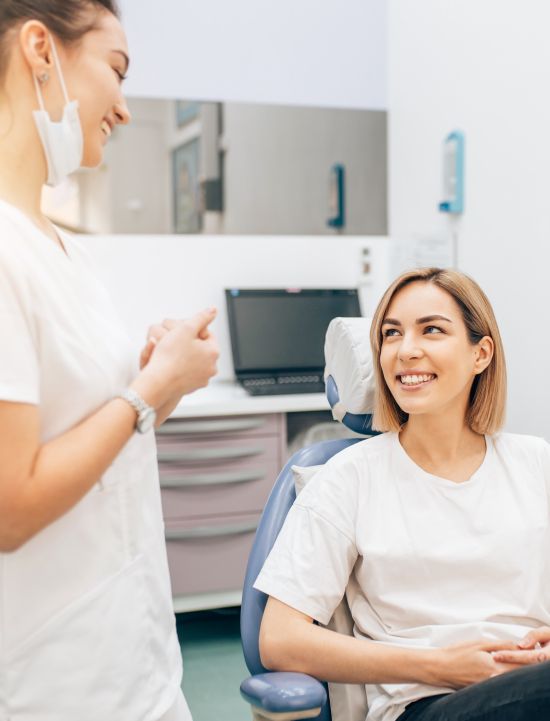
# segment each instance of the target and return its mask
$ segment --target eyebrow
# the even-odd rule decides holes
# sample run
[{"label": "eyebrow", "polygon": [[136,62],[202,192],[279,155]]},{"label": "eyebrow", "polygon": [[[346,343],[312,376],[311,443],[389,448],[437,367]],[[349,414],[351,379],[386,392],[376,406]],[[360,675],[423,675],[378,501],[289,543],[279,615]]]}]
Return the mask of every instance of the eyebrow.
[{"label": "eyebrow", "polygon": [[[417,319],[415,324],[422,324],[435,321],[437,320],[452,323],[452,321],[444,316],[437,314],[426,316]],[[388,324],[398,326],[402,325],[399,320],[390,318],[386,318],[382,323],[382,325]]]},{"label": "eyebrow", "polygon": [[128,56],[124,51],[117,49],[113,49],[112,52],[117,53],[123,56],[124,59],[126,64],[124,72],[125,73],[127,72],[129,67],[130,61]]}]

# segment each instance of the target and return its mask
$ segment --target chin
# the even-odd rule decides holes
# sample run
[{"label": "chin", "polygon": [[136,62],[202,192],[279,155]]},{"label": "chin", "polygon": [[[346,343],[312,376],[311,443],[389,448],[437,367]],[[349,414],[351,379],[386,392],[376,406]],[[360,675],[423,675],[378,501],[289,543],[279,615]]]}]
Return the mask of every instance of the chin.
[{"label": "chin", "polygon": [[102,163],[103,159],[103,147],[96,147],[90,148],[84,147],[83,157],[81,163],[81,168],[89,168],[91,169],[96,168]]},{"label": "chin", "polygon": [[424,414],[430,412],[431,408],[427,404],[410,402],[401,403],[395,399],[398,405],[402,411],[410,416],[419,415]]}]

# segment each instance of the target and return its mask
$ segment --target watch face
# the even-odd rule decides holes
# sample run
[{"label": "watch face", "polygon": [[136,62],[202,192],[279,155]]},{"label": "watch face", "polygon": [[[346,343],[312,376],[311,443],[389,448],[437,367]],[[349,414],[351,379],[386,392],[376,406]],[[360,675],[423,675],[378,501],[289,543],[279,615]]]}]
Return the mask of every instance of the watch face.
[{"label": "watch face", "polygon": [[156,419],[156,415],[155,410],[151,408],[142,412],[139,417],[136,425],[137,429],[140,433],[145,433],[149,431],[154,425]]}]

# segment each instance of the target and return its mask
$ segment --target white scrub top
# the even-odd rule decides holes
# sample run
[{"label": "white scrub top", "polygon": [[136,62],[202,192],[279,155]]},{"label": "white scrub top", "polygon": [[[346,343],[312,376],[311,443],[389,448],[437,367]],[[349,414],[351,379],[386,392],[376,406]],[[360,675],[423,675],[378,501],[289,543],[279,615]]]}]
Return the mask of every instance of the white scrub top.
[{"label": "white scrub top", "polygon": [[[176,632],[164,538],[154,431],[143,435],[135,433],[101,479],[76,506],[13,553],[0,554],[0,721],[158,721],[178,700],[181,677],[181,655]],[[62,234],[68,256],[16,208],[0,201],[0,399],[39,405],[42,443],[69,430],[123,390],[138,372],[136,355],[107,293],[91,271],[91,262],[81,242]]]},{"label": "white scrub top", "polygon": [[[457,483],[425,472],[405,452],[396,433],[387,433],[356,444],[333,457],[300,493],[254,586],[326,625],[345,593],[353,619],[355,637],[376,643],[415,649],[439,648],[474,639],[520,640],[530,628],[550,624],[550,445],[540,438],[504,433],[486,437],[487,449],[484,461],[467,482]],[[395,721],[410,702],[453,690],[420,683],[366,684],[369,711],[367,721]]]}]

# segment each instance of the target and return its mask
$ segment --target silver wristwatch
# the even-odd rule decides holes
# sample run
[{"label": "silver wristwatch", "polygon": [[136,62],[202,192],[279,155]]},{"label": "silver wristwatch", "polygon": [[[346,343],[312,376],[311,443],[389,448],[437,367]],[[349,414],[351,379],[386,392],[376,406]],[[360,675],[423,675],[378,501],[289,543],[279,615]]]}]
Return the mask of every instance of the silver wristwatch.
[{"label": "silver wristwatch", "polygon": [[135,409],[137,416],[135,427],[138,432],[143,434],[149,431],[154,426],[156,419],[156,413],[155,409],[147,404],[135,390],[129,388],[119,395],[119,397],[125,400]]}]

